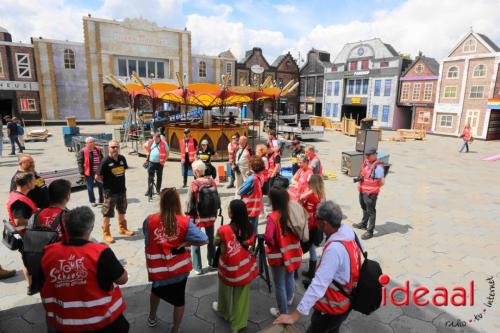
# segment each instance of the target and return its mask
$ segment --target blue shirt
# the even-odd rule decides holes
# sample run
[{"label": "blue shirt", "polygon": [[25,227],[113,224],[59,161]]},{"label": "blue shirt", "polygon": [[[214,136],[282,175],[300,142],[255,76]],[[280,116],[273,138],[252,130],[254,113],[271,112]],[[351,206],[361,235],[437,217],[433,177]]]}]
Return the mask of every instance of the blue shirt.
[{"label": "blue shirt", "polygon": [[[162,144],[162,141],[160,141],[160,143],[153,142],[151,146],[151,150],[149,156],[149,160],[150,162],[159,163],[160,161],[160,144]],[[169,147],[167,143],[165,142],[164,141],[165,147],[165,151],[168,152],[169,152]]]},{"label": "blue shirt", "polygon": [[374,175],[375,179],[379,179],[384,178],[385,174],[384,167],[381,165],[377,165],[374,171]]}]

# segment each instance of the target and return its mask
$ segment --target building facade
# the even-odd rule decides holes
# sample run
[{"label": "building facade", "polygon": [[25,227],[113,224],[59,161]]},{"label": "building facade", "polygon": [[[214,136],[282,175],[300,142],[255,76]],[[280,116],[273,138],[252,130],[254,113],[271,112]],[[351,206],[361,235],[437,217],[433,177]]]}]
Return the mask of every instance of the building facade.
[{"label": "building facade", "polygon": [[423,129],[429,132],[432,128],[432,124],[434,104],[436,96],[436,90],[439,71],[439,64],[435,59],[423,56],[421,53],[403,73],[400,78],[399,100],[399,104],[403,111],[411,114],[411,128],[416,129]]},{"label": "building facade", "polygon": [[299,87],[300,101],[299,108],[301,112],[314,115],[321,116],[323,111],[324,74],[326,68],[333,66],[330,62],[330,55],[328,52],[312,49],[308,53],[306,62],[300,70],[300,89]]},{"label": "building facade", "polygon": [[236,71],[236,60],[237,60],[230,50],[221,53],[217,56],[198,55],[194,54],[192,56],[192,64],[191,71],[192,83],[211,83],[222,84],[222,75],[230,75],[229,85],[233,85]]},{"label": "building facade", "polygon": [[[468,122],[472,128],[473,136],[477,138],[486,139],[489,127],[496,128],[495,122],[490,123],[490,117],[493,111],[487,107],[488,99],[494,96],[500,61],[500,48],[485,35],[471,31],[464,36],[451,51],[446,58],[440,61],[440,74],[438,82],[438,95],[435,106],[433,121],[433,132],[446,135],[459,135]],[[493,117],[496,118],[496,110]]]},{"label": "building facade", "polygon": [[375,125],[387,128],[409,128],[411,124],[411,114],[398,108],[398,83],[402,70],[411,62],[402,58],[391,45],[383,43],[379,38],[346,44],[335,59],[331,67],[325,69],[325,89],[323,111],[323,115],[335,121],[340,121],[342,117],[355,118],[357,122],[366,117],[376,118]]},{"label": "building facade", "polygon": [[8,115],[17,117],[27,122],[41,119],[41,108],[39,94],[39,88],[37,80],[37,73],[35,65],[35,58],[33,46],[26,44],[12,42],[12,35],[5,29],[0,26],[0,112],[1,118]]},{"label": "building facade", "polygon": [[[276,68],[276,84],[282,88],[291,81],[299,82],[299,68],[295,60],[291,55],[289,51],[288,53],[279,56],[271,65]],[[285,114],[296,114],[298,103],[299,89],[297,89],[289,95],[285,97],[280,98],[278,105],[278,109]]]}]

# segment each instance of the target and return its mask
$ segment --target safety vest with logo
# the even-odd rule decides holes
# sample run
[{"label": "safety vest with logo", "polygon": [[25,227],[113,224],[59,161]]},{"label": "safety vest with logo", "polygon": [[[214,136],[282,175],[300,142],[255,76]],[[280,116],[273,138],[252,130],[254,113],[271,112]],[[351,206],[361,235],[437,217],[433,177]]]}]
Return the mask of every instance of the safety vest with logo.
[{"label": "safety vest with logo", "polygon": [[[56,207],[48,207],[41,210],[38,214],[38,220],[40,224],[50,229],[56,218],[59,214],[63,214],[63,209]],[[58,234],[61,241],[66,241],[67,237],[66,232],[63,225],[63,215],[62,215],[60,224],[57,226],[56,231]]]},{"label": "safety vest with logo", "polygon": [[65,332],[78,332],[99,330],[111,324],[122,314],[126,307],[119,287],[114,284],[109,292],[100,288],[98,280],[97,271],[99,257],[108,246],[91,242],[81,246],[72,246],[58,242],[45,247],[45,253],[42,259],[42,268],[45,281],[40,293],[42,302],[46,311],[48,324],[58,331]]},{"label": "safety vest with logo", "polygon": [[[230,225],[223,225],[218,230],[222,242],[225,244],[225,253],[221,253],[219,258],[218,275],[221,280],[227,285],[236,287],[249,284],[259,273],[255,257],[251,252],[243,247],[237,239]],[[250,239],[245,242],[249,247],[255,242],[255,234]]]},{"label": "safety vest with logo", "polygon": [[[193,137],[190,136],[188,139],[188,150],[189,162],[191,162],[195,161],[196,157],[196,148],[195,146]],[[181,152],[181,163],[185,163],[186,146],[185,148],[186,141],[185,137],[180,144]]]},{"label": "safety vest with logo", "polygon": [[9,218],[11,223],[21,235],[23,234],[26,227],[27,226],[17,226],[15,222],[14,217],[12,210],[12,206],[16,201],[20,201],[27,205],[31,208],[32,212],[31,211],[32,214],[36,212],[37,208],[35,203],[27,196],[22,193],[15,191],[9,193],[9,197],[6,205]]},{"label": "safety vest with logo", "polygon": [[[162,165],[166,162],[167,158],[167,151],[165,147],[166,145],[165,141],[161,140],[160,141],[157,145],[159,150],[159,154],[160,164]],[[149,139],[147,145],[147,149],[148,155],[151,151],[153,143],[157,144],[156,143],[154,140],[155,139]]]},{"label": "safety vest with logo", "polygon": [[[84,173],[87,177],[91,175],[90,154],[90,152],[87,146],[82,149],[84,157]],[[101,156],[101,150],[100,148],[96,146],[94,152]]]},{"label": "safety vest with logo", "polygon": [[383,163],[377,160],[370,165],[368,165],[369,161],[365,159],[362,166],[360,175],[363,179],[359,182],[358,189],[361,193],[374,194],[379,194],[381,186],[380,185],[380,179],[373,178],[375,169],[378,165],[383,165]]},{"label": "safety vest with logo", "polygon": [[313,169],[312,169],[314,174],[321,175],[323,175],[323,170],[321,162],[318,156],[316,155],[311,159],[310,160],[309,165],[312,165],[312,162],[316,160],[318,161],[319,169],[318,173]]},{"label": "safety vest with logo", "polygon": [[188,230],[190,217],[177,214],[177,232],[173,235],[165,235],[163,224],[159,214],[154,214],[149,216],[148,221],[149,241],[145,248],[147,271],[148,269],[148,277],[150,281],[158,281],[172,278],[182,274],[189,273],[192,269],[191,255],[188,248],[181,249],[179,254],[172,253],[183,243]]},{"label": "safety vest with logo", "polygon": [[300,168],[295,175],[294,178],[297,182],[297,190],[299,194],[304,193],[308,188],[308,182],[310,178],[313,174],[313,171],[310,167],[305,170],[301,168]]},{"label": "safety vest with logo", "polygon": [[274,211],[269,214],[270,222],[274,223],[275,229],[276,242],[275,246],[266,245],[266,252],[269,266],[284,266],[289,273],[296,270],[301,266],[302,256],[302,251],[299,238],[292,232],[288,231],[286,235],[283,235],[279,221],[280,215],[278,211]]},{"label": "safety vest with logo", "polygon": [[263,193],[262,191],[262,187],[264,183],[264,177],[261,172],[253,175],[254,184],[253,187],[253,193],[248,196],[242,196],[242,200],[246,205],[249,217],[255,217],[259,216],[262,210],[263,203],[262,202]]},{"label": "safety vest with logo", "polygon": [[[200,178],[192,182],[191,189],[194,193],[197,203],[199,199],[199,190],[203,185],[208,184],[212,187],[217,188],[217,184],[213,178]],[[197,215],[192,216],[194,222],[197,227],[202,228],[210,227],[214,225],[217,219],[217,215],[206,217],[201,217]]]},{"label": "safety vest with logo", "polygon": [[[332,282],[327,289],[325,295],[314,304],[314,309],[323,313],[331,315],[338,315],[346,312],[350,308],[351,302],[349,298],[342,294],[336,286]],[[325,252],[329,245],[334,242],[338,242],[343,243],[349,255],[350,261],[350,279],[348,283],[342,286],[344,291],[349,295],[356,286],[359,280],[359,270],[361,263],[361,253],[354,239],[351,241],[334,241],[328,242],[324,247],[323,252]],[[320,260],[320,265],[322,264],[322,260]]]}]

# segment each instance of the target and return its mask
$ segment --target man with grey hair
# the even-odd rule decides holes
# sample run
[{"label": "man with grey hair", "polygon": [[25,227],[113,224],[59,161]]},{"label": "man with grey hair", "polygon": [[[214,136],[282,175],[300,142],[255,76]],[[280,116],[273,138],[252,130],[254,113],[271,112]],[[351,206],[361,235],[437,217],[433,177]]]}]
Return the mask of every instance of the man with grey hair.
[{"label": "man with grey hair", "polygon": [[305,153],[309,160],[309,167],[313,170],[313,174],[322,176],[323,174],[323,170],[321,162],[319,158],[316,153],[317,153],[317,151],[313,145],[307,145],[305,148]]},{"label": "man with grey hair", "polygon": [[103,197],[103,187],[101,182],[95,182],[95,175],[103,158],[102,149],[95,145],[95,141],[93,137],[87,137],[85,140],[86,145],[79,153],[77,159],[79,171],[82,177],[85,177],[89,200],[92,206],[95,207],[97,206],[95,197],[94,192],[94,184],[97,183],[98,190],[99,196],[99,204],[102,204],[104,200]]},{"label": "man with grey hair", "polygon": [[343,214],[340,206],[332,201],[325,201],[318,206],[316,216],[319,230],[326,234],[327,240],[324,246],[320,263],[312,280],[296,310],[290,314],[283,314],[274,321],[275,324],[293,324],[303,315],[308,315],[311,309],[314,308],[308,333],[316,333],[339,332],[341,324],[349,316],[351,301],[339,291],[332,281],[338,282],[346,292],[350,293],[359,280],[359,267],[361,267],[362,251],[357,244],[357,237],[350,226],[341,223]]},{"label": "man with grey hair", "polygon": [[232,167],[236,175],[236,193],[238,193],[239,189],[245,180],[248,176],[248,172],[250,171],[250,157],[253,155],[248,144],[248,138],[245,136],[240,136],[239,141],[239,147],[236,152]]},{"label": "man with grey hair", "polygon": [[54,329],[62,332],[78,329],[82,331],[103,332],[128,332],[129,324],[123,315],[126,306],[122,298],[120,288],[116,285],[124,285],[128,280],[128,274],[111,249],[106,245],[89,241],[94,226],[95,216],[89,207],[82,206],[71,210],[65,215],[64,222],[68,240],[52,244],[47,246],[42,260],[42,269],[45,279],[40,295],[47,314],[47,323],[50,329]]}]

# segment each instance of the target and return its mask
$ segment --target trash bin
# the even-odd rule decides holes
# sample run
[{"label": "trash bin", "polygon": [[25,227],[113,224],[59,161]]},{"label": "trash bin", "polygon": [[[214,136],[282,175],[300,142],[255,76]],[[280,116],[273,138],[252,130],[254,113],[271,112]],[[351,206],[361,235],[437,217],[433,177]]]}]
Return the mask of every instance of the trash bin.
[{"label": "trash bin", "polygon": [[67,126],[70,127],[76,127],[76,117],[66,117],[65,120],[66,118]]}]

